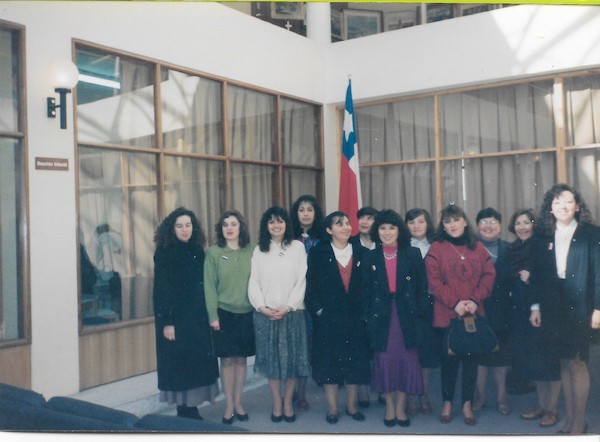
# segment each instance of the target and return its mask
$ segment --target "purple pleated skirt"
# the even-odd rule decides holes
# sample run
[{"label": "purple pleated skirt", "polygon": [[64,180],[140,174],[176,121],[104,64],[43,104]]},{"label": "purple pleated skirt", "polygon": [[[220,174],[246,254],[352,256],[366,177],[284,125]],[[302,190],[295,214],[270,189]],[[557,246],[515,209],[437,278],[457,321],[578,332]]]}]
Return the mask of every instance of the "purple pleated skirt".
[{"label": "purple pleated skirt", "polygon": [[391,309],[390,326],[386,352],[374,352],[373,368],[371,384],[371,390],[375,392],[384,393],[390,393],[396,391],[419,395],[424,393],[424,389],[421,366],[419,360],[418,349],[406,350],[402,330],[400,324],[395,301],[392,301]]}]

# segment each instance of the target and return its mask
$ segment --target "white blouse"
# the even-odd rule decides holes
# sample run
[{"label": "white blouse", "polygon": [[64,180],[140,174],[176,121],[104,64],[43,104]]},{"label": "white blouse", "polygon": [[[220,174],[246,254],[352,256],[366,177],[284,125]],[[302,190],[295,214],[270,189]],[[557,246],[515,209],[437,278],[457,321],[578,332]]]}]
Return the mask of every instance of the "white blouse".
[{"label": "white blouse", "polygon": [[425,258],[426,255],[431,245],[431,244],[426,237],[424,240],[420,241],[413,237],[411,237],[411,246],[414,247],[419,248],[421,252],[422,258]]},{"label": "white blouse", "polygon": [[556,224],[555,239],[555,251],[557,270],[558,277],[565,280],[566,276],[567,259],[571,242],[575,231],[578,225],[577,221],[574,219],[568,226],[564,226],[558,223]]},{"label": "white blouse", "polygon": [[261,251],[259,247],[255,247],[251,261],[251,271],[248,288],[249,301],[258,312],[261,307],[266,307],[271,309],[288,307],[293,310],[303,310],[306,285],[307,257],[304,244],[294,239],[287,247],[283,247],[283,243],[279,245],[271,241],[269,251],[265,253]]},{"label": "white blouse", "polygon": [[331,246],[333,250],[336,260],[345,268],[348,264],[352,257],[353,251],[353,247],[349,242],[344,249],[339,249],[332,244],[331,242]]}]

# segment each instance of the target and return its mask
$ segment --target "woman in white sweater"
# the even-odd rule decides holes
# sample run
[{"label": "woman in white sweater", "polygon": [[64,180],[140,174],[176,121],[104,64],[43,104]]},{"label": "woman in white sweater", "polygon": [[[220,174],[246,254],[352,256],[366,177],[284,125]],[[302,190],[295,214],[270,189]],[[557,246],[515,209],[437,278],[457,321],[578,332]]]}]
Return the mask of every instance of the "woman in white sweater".
[{"label": "woman in white sweater", "polygon": [[[307,259],[304,245],[293,238],[292,226],[287,211],[279,206],[274,206],[266,211],[261,220],[259,236],[259,245],[254,251],[251,264],[251,272],[248,291],[250,301],[255,310],[254,321],[256,348],[255,368],[268,378],[274,401],[271,418],[272,422],[295,422],[295,416],[292,399],[298,376],[309,376],[308,350],[304,312],[304,300],[306,284]],[[282,381],[285,386],[283,399],[281,395]]]}]

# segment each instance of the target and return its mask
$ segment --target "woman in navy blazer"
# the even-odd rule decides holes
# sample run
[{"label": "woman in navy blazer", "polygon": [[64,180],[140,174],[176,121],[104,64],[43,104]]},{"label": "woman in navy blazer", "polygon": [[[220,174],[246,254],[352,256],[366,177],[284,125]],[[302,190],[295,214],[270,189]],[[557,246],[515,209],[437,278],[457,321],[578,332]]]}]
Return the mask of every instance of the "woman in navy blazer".
[{"label": "woman in navy blazer", "polygon": [[386,401],[386,409],[384,420],[386,426],[407,426],[411,423],[405,412],[405,400],[407,394],[423,394],[423,378],[418,356],[419,336],[419,317],[426,318],[428,310],[427,281],[424,263],[419,250],[410,246],[410,234],[402,218],[392,210],[384,210],[377,215],[371,231],[371,237],[377,245],[376,249],[366,253],[363,258],[363,289],[364,311],[370,346],[374,353],[374,361],[371,385],[372,390],[382,393]]},{"label": "woman in navy blazer", "polygon": [[565,184],[558,184],[546,193],[541,210],[540,221],[537,226],[539,235],[532,247],[533,260],[530,281],[530,292],[532,307],[530,322],[541,329],[549,353],[560,359],[562,387],[567,409],[567,419],[559,433],[579,434],[585,432],[584,415],[589,391],[590,379],[586,363],[589,359],[589,348],[600,325],[600,237],[598,227],[593,225],[590,211],[577,190]]},{"label": "woman in navy blazer", "polygon": [[324,385],[329,408],[326,418],[327,422],[334,424],[338,421],[338,410],[337,397],[339,384],[345,384],[347,399],[346,413],[356,420],[363,421],[365,416],[357,409],[358,384],[367,384],[370,379],[370,355],[363,316],[361,292],[362,286],[361,258],[364,248],[349,243],[352,230],[347,214],[335,211],[324,220],[325,231],[328,237],[311,248],[308,257],[307,286],[305,300],[305,305],[313,319],[313,337],[311,358],[312,376],[315,381]]}]

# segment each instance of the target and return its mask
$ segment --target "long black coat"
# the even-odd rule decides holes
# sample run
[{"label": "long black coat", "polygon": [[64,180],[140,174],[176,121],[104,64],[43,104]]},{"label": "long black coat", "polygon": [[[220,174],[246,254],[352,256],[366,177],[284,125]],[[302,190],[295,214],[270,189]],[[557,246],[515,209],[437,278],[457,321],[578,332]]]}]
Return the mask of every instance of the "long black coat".
[{"label": "long black coat", "polygon": [[560,280],[557,275],[554,235],[536,237],[532,246],[532,267],[528,292],[530,304],[540,304],[542,331],[550,347],[557,340],[573,339],[572,345],[584,348],[599,334],[590,327],[591,317],[594,309],[600,309],[600,234],[598,227],[579,223],[575,231],[569,249],[567,260],[566,277],[564,281],[564,296],[559,288]]},{"label": "long black coat", "polygon": [[370,355],[363,316],[361,294],[362,283],[361,260],[364,249],[360,246],[353,245],[352,272],[348,292],[344,288],[337,261],[330,243],[322,240],[309,251],[305,305],[313,320],[312,351],[311,357],[312,375],[316,381],[326,384],[347,382],[349,384],[366,384],[370,382]]},{"label": "long black coat", "polygon": [[[213,356],[210,331],[204,297],[203,280],[204,250],[192,250],[189,244],[178,241],[174,247],[166,248],[158,247],[155,253],[154,286],[153,295],[155,319],[157,360],[158,388],[163,391],[183,391],[213,384],[219,376],[217,359]],[[175,328],[175,341],[168,341],[163,334],[163,327],[172,324]]]},{"label": "long black coat", "polygon": [[511,306],[509,284],[510,286],[509,268],[507,260],[507,248],[509,244],[506,240],[498,240],[498,255],[494,266],[496,273],[495,280],[491,296],[484,300],[484,308],[491,328],[497,332],[505,332],[510,330],[511,314]]},{"label": "long black coat", "polygon": [[[426,269],[419,249],[412,247],[398,248],[396,282],[396,305],[406,349],[417,348],[420,344],[420,336],[418,318],[426,319],[430,310],[427,287]],[[371,350],[386,352],[390,323],[392,297],[389,289],[389,285],[382,248],[379,244],[376,249],[365,253],[362,264],[363,272],[363,289],[364,313]]]}]

